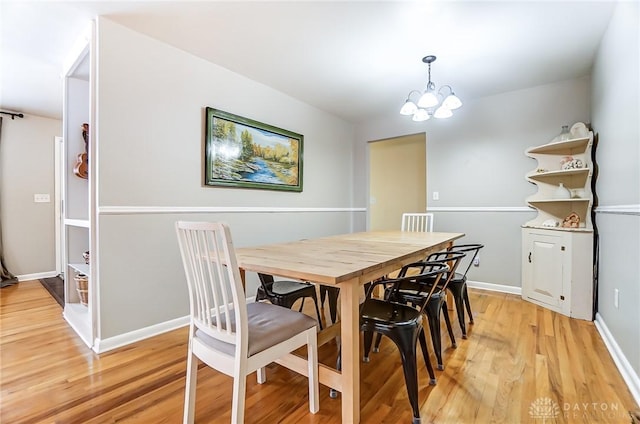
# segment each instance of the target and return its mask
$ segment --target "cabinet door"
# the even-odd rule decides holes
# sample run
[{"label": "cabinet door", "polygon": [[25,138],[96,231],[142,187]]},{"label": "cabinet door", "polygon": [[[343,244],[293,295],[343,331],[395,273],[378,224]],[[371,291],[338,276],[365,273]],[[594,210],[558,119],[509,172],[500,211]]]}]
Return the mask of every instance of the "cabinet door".
[{"label": "cabinet door", "polygon": [[527,298],[545,305],[554,310],[561,311],[563,303],[560,297],[564,295],[563,280],[563,267],[564,257],[563,236],[530,232],[525,234],[524,243],[525,248],[523,262],[523,295]]}]

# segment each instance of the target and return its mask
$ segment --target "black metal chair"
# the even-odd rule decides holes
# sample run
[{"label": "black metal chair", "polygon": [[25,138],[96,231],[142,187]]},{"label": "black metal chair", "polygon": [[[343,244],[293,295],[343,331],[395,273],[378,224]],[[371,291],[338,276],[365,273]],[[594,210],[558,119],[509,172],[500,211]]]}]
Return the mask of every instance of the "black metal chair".
[{"label": "black metal chair", "polygon": [[470,306],[467,288],[467,274],[479,252],[485,246],[481,244],[465,244],[461,245],[455,245],[448,251],[455,252],[464,252],[466,256],[460,268],[464,268],[464,271],[460,273],[455,273],[449,282],[447,288],[453,296],[456,307],[456,311],[462,334],[463,339],[467,339],[467,334],[465,322],[465,307],[469,316],[470,324],[474,323],[472,311]]},{"label": "black metal chair", "polygon": [[258,273],[261,284],[257,290],[256,297],[256,301],[264,300],[268,300],[273,304],[291,309],[296,300],[302,299],[299,312],[303,309],[305,298],[309,297],[313,299],[317,316],[319,327],[322,331],[323,327],[319,309],[315,286],[310,283],[286,280],[275,281],[273,275]]},{"label": "black metal chair", "polygon": [[[434,350],[437,360],[437,368],[443,371],[442,346],[440,320],[440,315],[443,315],[449,336],[453,347],[457,347],[450,320],[447,310],[446,295],[445,291],[459,264],[465,253],[448,251],[431,253],[424,262],[419,262],[403,267],[397,278],[402,278],[412,269],[417,269],[418,274],[424,272],[425,264],[438,263],[448,264],[450,269],[443,278],[422,281],[419,287],[410,281],[404,281],[396,291],[389,287],[385,290],[385,298],[396,302],[408,304],[418,307],[426,302],[423,308],[428,320]],[[426,282],[429,287],[433,286],[434,291],[426,298],[423,286]],[[378,334],[373,351],[378,352],[381,338]]]},{"label": "black metal chair", "polygon": [[[429,384],[436,385],[436,378],[429,357],[426,339],[422,322],[424,314],[423,309],[428,300],[435,290],[441,278],[450,268],[442,262],[427,263],[421,262],[422,272],[418,275],[413,275],[391,280],[380,280],[368,284],[365,300],[360,307],[360,330],[364,332],[364,362],[369,362],[368,353],[371,347],[374,333],[387,336],[396,344],[400,353],[408,396],[412,408],[414,424],[420,424],[420,420],[418,400],[418,383],[416,349],[419,341],[430,379]],[[401,286],[409,283],[424,295],[425,302],[418,308],[384,299],[371,298],[371,293],[376,285],[384,284],[392,294]],[[337,363],[337,369],[341,369],[341,355],[339,351]],[[332,390],[330,397],[336,397],[336,392]]]}]

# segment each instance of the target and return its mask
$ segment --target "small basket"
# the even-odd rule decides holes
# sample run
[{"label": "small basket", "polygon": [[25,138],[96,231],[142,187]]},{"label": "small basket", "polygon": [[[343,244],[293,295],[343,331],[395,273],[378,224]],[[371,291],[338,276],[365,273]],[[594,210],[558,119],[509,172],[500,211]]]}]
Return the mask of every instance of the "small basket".
[{"label": "small basket", "polygon": [[77,292],[80,299],[80,303],[85,306],[88,306],[88,276],[81,274],[77,274],[74,278],[76,285]]}]

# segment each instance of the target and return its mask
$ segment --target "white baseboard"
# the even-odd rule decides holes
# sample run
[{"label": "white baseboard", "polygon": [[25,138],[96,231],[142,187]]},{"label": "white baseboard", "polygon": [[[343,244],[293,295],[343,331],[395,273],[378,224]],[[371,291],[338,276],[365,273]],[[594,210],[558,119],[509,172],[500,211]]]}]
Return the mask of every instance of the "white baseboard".
[{"label": "white baseboard", "polygon": [[617,343],[615,339],[609,330],[600,314],[596,313],[596,318],[594,323],[609,352],[613,359],[615,364],[622,376],[637,404],[640,405],[640,378],[631,365]]},{"label": "white baseboard", "polygon": [[15,277],[20,281],[25,281],[36,280],[46,278],[48,278],[55,277],[60,274],[56,271],[50,271],[48,272],[38,273],[19,275]]},{"label": "white baseboard", "polygon": [[[168,332],[189,325],[190,317],[188,315],[160,323],[105,339],[96,338],[92,349],[99,354],[139,341]],[[246,299],[247,303],[251,303],[255,301],[255,295]]]},{"label": "white baseboard", "polygon": [[96,353],[102,353],[139,341],[173,330],[183,327],[189,324],[189,315],[157,324],[105,339],[96,338],[94,342],[93,349]]},{"label": "white baseboard", "polygon": [[520,287],[483,282],[473,281],[467,281],[467,286],[470,288],[486,290],[512,294],[521,295],[522,291],[521,287]]}]

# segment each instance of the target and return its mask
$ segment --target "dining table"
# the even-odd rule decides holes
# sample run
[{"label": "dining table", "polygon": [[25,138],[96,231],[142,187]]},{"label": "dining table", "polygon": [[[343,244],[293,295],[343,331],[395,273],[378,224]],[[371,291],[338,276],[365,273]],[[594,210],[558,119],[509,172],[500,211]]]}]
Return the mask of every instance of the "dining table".
[{"label": "dining table", "polygon": [[[318,347],[339,336],[341,341],[341,371],[328,365],[319,364],[319,382],[341,393],[341,414],[343,423],[358,423],[360,419],[359,312],[360,300],[364,295],[361,286],[399,269],[404,265],[425,259],[428,254],[451,247],[456,239],[463,237],[464,233],[388,231],[366,231],[248,247],[236,248],[236,255],[243,283],[247,272],[262,273],[319,284],[338,287],[340,291],[340,310],[339,321],[318,333]],[[308,374],[306,359],[294,354],[290,354],[278,362],[304,375]]]}]

